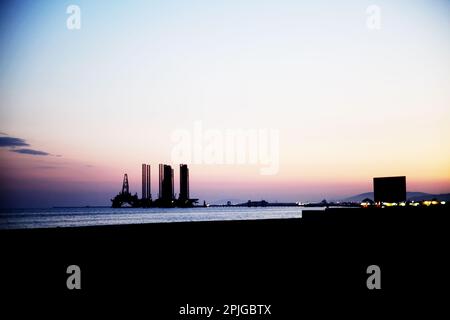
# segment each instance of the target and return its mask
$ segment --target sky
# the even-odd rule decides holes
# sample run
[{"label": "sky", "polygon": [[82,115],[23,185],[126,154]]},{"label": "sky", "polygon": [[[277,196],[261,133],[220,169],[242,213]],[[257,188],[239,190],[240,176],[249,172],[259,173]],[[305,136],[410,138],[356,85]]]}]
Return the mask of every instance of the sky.
[{"label": "sky", "polygon": [[[166,163],[174,166],[176,185],[179,173],[174,151],[180,144],[179,135],[189,136],[182,146],[194,153],[197,145],[203,151],[199,157],[187,158],[190,170],[191,196],[209,202],[216,202],[224,199],[284,201],[312,201],[341,198],[372,190],[372,178],[378,176],[406,175],[408,190],[435,193],[450,193],[450,2],[434,0],[374,1],[206,1],[25,1],[5,1],[0,8],[0,192],[1,207],[37,207],[83,205],[109,205],[112,197],[120,191],[124,172],[129,175],[131,191],[140,193],[141,162],[152,164],[152,197],[157,197],[157,164]],[[263,158],[259,152],[256,161],[231,162],[209,161],[205,152],[214,140],[215,151],[227,152],[221,137],[241,130],[252,132],[271,132],[273,139],[262,136],[255,143],[260,147],[268,145],[270,158],[277,163],[271,174],[262,174]],[[80,10],[80,29],[69,29],[66,21],[74,17],[66,8],[75,4]],[[367,23],[373,16],[373,4],[379,10],[376,27]],[[203,133],[202,139],[194,136],[199,126]],[[248,153],[252,146],[250,142],[243,149]]]}]

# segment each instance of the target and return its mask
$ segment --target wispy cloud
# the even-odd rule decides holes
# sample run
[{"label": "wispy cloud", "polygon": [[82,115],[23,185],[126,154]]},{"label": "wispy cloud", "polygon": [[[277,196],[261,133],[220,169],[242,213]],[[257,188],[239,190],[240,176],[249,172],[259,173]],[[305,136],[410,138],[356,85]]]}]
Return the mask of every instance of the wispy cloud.
[{"label": "wispy cloud", "polygon": [[37,150],[29,149],[13,149],[9,151],[22,154],[32,155],[45,156],[52,155],[46,152]]},{"label": "wispy cloud", "polygon": [[[44,151],[37,150],[29,148],[16,148],[19,147],[26,147],[31,145],[25,141],[27,140],[21,138],[13,137],[8,136],[5,132],[0,132],[0,135],[4,135],[0,137],[0,147],[9,148],[9,151],[15,153],[36,156],[51,156],[53,155],[49,153]],[[61,157],[61,155],[56,155],[56,157]]]},{"label": "wispy cloud", "polygon": [[29,146],[29,144],[23,139],[12,137],[7,136],[5,137],[0,137],[0,147],[14,147],[25,146]]}]

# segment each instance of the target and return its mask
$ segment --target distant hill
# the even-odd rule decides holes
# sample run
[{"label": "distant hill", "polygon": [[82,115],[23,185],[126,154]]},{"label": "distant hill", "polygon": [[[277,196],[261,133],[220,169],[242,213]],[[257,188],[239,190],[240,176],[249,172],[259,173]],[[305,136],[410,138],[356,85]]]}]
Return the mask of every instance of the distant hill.
[{"label": "distant hill", "polygon": [[[415,201],[430,200],[434,198],[440,201],[450,201],[450,193],[444,194],[432,194],[421,192],[407,192],[407,199],[410,200]],[[364,199],[368,198],[373,200],[374,196],[373,192],[368,192],[356,195],[343,199],[342,199],[338,201],[345,202],[360,202]]]},{"label": "distant hill", "polygon": [[429,200],[434,198],[438,200],[439,201],[450,201],[450,193],[444,194],[426,194],[422,195],[408,197],[409,200],[419,201],[424,200]]},{"label": "distant hill", "polygon": [[365,192],[367,193],[363,193],[356,195],[343,199],[341,199],[336,201],[345,202],[360,202],[365,199],[368,198],[372,200],[373,200],[374,196],[373,192]]}]

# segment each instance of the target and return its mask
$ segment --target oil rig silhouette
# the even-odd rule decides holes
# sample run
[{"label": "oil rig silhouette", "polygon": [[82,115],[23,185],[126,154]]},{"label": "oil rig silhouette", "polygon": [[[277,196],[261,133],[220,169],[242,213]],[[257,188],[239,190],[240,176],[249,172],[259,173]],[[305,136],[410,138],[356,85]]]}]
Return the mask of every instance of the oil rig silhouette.
[{"label": "oil rig silhouette", "polygon": [[177,207],[185,208],[192,207],[198,202],[198,199],[193,199],[189,198],[189,170],[187,164],[180,164],[180,190],[178,199],[176,199],[174,192],[174,171],[170,165],[159,164],[159,191],[158,198],[152,201],[151,190],[151,185],[150,181],[151,175],[151,166],[147,164],[142,164],[142,197],[140,200],[136,192],[133,196],[130,192],[129,187],[128,176],[125,172],[123,180],[122,188],[121,192],[111,199],[113,208],[120,208],[124,206],[137,208],[148,207],[162,207],[166,208]]}]

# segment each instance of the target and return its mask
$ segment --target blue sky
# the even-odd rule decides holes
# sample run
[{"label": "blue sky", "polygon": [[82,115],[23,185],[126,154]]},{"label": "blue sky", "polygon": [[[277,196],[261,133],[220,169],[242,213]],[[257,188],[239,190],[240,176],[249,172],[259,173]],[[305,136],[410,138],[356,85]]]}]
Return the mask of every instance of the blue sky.
[{"label": "blue sky", "polygon": [[[280,131],[280,171],[277,176],[262,178],[253,167],[200,166],[194,170],[198,180],[193,190],[206,199],[248,197],[308,200],[349,195],[369,190],[372,175],[406,174],[412,188],[433,192],[444,192],[450,189],[449,103],[450,99],[449,1],[439,1],[232,1],[19,1],[2,4],[0,39],[0,131],[10,136],[25,139],[35,150],[50,154],[43,158],[1,148],[0,153],[8,193],[20,194],[25,181],[20,172],[34,171],[31,185],[61,192],[47,203],[62,201],[107,203],[109,194],[120,187],[121,175],[127,170],[137,189],[139,185],[139,164],[144,161],[154,164],[170,161],[170,136],[174,130],[192,127],[194,121],[201,121],[209,128],[219,130],[230,128],[273,128]],[[225,178],[232,174],[244,176],[249,186],[225,194],[215,186],[230,182]],[[81,30],[66,29],[66,9],[72,3],[81,8]],[[381,8],[381,30],[369,30],[366,25],[368,6],[374,4]],[[72,191],[76,185],[85,186],[77,197]],[[87,198],[85,189],[99,194],[98,198]]]}]

